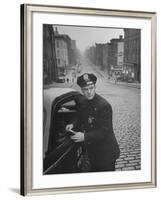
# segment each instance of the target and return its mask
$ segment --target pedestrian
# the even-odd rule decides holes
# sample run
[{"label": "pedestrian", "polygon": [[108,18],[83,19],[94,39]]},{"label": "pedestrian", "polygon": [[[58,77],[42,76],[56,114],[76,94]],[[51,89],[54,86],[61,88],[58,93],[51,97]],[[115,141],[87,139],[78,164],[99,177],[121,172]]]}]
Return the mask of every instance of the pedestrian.
[{"label": "pedestrian", "polygon": [[96,93],[96,85],[97,77],[93,74],[86,73],[77,78],[77,83],[81,88],[81,90],[85,98],[82,102],[80,106],[79,113],[79,122],[75,122],[66,126],[66,131],[74,130],[74,134],[70,138],[75,142],[82,142],[82,143],[87,154],[90,162],[90,167],[89,171],[93,172],[106,171],[115,171],[115,163],[120,154],[120,152],[118,144],[114,134],[112,120],[112,108],[110,104],[102,97]]},{"label": "pedestrian", "polygon": [[117,82],[117,78],[118,77],[114,76],[114,81],[116,85]]},{"label": "pedestrian", "polygon": [[69,83],[69,78],[67,78],[67,83]]}]

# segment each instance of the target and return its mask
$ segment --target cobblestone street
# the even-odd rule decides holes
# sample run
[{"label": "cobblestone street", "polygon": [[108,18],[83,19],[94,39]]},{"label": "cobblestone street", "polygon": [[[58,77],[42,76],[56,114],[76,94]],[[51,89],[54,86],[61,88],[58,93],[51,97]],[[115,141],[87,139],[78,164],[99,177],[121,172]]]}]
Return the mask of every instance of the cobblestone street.
[{"label": "cobblestone street", "polygon": [[140,90],[138,89],[130,88],[115,86],[109,86],[109,90],[113,92],[108,95],[104,95],[108,101],[112,104],[113,110],[113,119],[114,131],[115,133],[120,146],[120,152],[121,150],[120,158],[117,160],[116,165],[116,170],[136,170],[140,169],[141,158],[140,155],[140,142],[141,144],[140,137]]},{"label": "cobblestone street", "polygon": [[[140,89],[138,88],[129,87],[129,85],[112,84],[110,83],[96,71],[91,66],[86,64],[83,73],[86,71],[94,72],[97,76],[98,79],[96,87],[97,89],[97,93],[104,97],[112,106],[113,110],[113,122],[114,130],[117,140],[119,144],[121,153],[119,158],[116,163],[116,171],[127,170],[137,170],[141,169],[141,153],[140,149],[141,143],[141,137],[140,132],[141,134],[140,121]],[[72,87],[78,90],[80,89],[75,83]]]},{"label": "cobblestone street", "polygon": [[[97,93],[104,97],[112,106],[113,110],[113,125],[115,134],[120,147],[120,156],[116,162],[116,171],[129,170],[137,170],[141,169],[141,153],[140,149],[141,145],[141,139],[140,116],[140,91],[141,93],[140,87],[129,87],[129,84],[126,85],[126,83],[122,84],[117,83],[115,84],[109,82],[105,77],[101,75],[101,73],[88,63],[83,64],[83,66],[86,66],[82,69],[82,73],[86,72],[95,73],[98,79],[97,81],[96,88]],[[54,84],[55,87],[70,87],[80,91],[80,89],[76,83],[71,83],[67,84]],[[77,74],[78,77],[81,74]]]}]

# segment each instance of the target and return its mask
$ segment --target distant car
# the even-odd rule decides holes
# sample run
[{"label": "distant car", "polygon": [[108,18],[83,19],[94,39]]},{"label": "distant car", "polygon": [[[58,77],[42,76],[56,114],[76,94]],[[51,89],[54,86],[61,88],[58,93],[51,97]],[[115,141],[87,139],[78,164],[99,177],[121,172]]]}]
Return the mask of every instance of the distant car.
[{"label": "distant car", "polygon": [[82,147],[82,143],[74,143],[70,138],[69,133],[65,131],[66,125],[73,122],[77,120],[79,123],[78,114],[78,109],[80,104],[84,97],[78,92],[73,89],[69,88],[52,88],[44,90],[43,99],[43,158],[44,156],[43,165],[43,175],[49,174],[68,173],[73,173],[80,172],[82,153],[83,149]]},{"label": "distant car", "polygon": [[134,82],[134,78],[130,77],[127,79],[127,82],[131,83]]},{"label": "distant car", "polygon": [[59,76],[57,80],[58,83],[64,83],[65,81],[65,76]]},{"label": "distant car", "polygon": [[64,76],[64,78],[66,74],[64,72],[60,72],[59,75],[60,76]]},{"label": "distant car", "polygon": [[123,77],[121,76],[119,76],[115,79],[117,79],[117,81],[123,81]]}]

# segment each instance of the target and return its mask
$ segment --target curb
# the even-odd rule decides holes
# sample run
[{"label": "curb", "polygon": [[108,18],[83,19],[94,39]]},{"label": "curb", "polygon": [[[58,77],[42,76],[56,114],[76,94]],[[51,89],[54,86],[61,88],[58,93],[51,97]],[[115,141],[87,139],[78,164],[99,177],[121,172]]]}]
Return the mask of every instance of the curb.
[{"label": "curb", "polygon": [[111,84],[124,86],[128,87],[137,88],[135,89],[140,89],[141,88],[140,85],[131,85],[127,83],[119,83],[121,82],[114,83],[109,81],[100,71],[101,70],[96,69],[95,65],[94,67],[94,70],[102,76],[107,82]]},{"label": "curb", "polygon": [[141,89],[140,85],[132,85],[125,83],[126,84],[118,82],[116,83],[111,82],[107,80],[106,81],[110,84],[122,86],[130,87],[138,89]]}]

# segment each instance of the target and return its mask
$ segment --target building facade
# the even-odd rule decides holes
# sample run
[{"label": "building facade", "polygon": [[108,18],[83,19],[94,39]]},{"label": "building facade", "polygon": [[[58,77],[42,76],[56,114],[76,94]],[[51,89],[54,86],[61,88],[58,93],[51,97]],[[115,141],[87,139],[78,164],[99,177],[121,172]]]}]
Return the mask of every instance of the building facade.
[{"label": "building facade", "polygon": [[58,32],[56,27],[55,34],[55,45],[56,57],[58,73],[58,76],[64,75],[64,77],[67,71],[67,67],[69,66],[70,60],[70,52],[69,54],[71,47],[71,40],[69,36],[68,35],[60,34]]},{"label": "building facade", "polygon": [[116,76],[117,77],[121,76],[123,70],[124,60],[124,40],[122,36],[120,36],[119,39],[114,39],[110,40],[110,44],[109,47],[110,55],[111,59],[109,60],[110,70],[110,76],[114,76],[114,77]]},{"label": "building facade", "polygon": [[103,67],[102,66],[103,70],[107,71],[108,69],[108,53],[109,55],[108,49],[108,45],[107,44],[103,44],[102,47],[102,52],[103,54],[102,59],[103,59],[102,63]]},{"label": "building facade", "polygon": [[52,81],[56,81],[58,77],[57,64],[56,60],[55,43],[54,31],[53,30],[52,25],[48,25],[44,24],[43,27],[43,78],[44,84],[47,83],[51,83]]},{"label": "building facade", "polygon": [[77,54],[76,41],[75,40],[71,40],[71,44],[69,50],[69,59],[70,65],[76,65],[77,63],[77,59],[78,55]]},{"label": "building facade", "polygon": [[87,56],[91,61],[93,63],[99,67],[99,68],[107,73],[108,77],[119,77],[121,78],[123,72],[124,66],[124,40],[122,35],[120,35],[119,38],[117,38],[111,39],[109,43],[96,43],[95,46],[90,47],[87,52]]},{"label": "building facade", "polygon": [[96,46],[95,56],[96,58],[96,64],[99,68],[100,66],[101,71],[103,68],[103,44],[101,43],[97,43],[95,44]]},{"label": "building facade", "polygon": [[86,50],[86,55],[90,61],[94,64],[96,64],[96,47],[95,46],[91,46],[90,48]]},{"label": "building facade", "polygon": [[124,76],[130,78],[130,77],[136,81],[140,82],[141,80],[141,61],[140,57],[141,49],[141,33],[139,29],[124,29],[124,33],[125,37],[124,39],[125,43],[124,60]]}]

